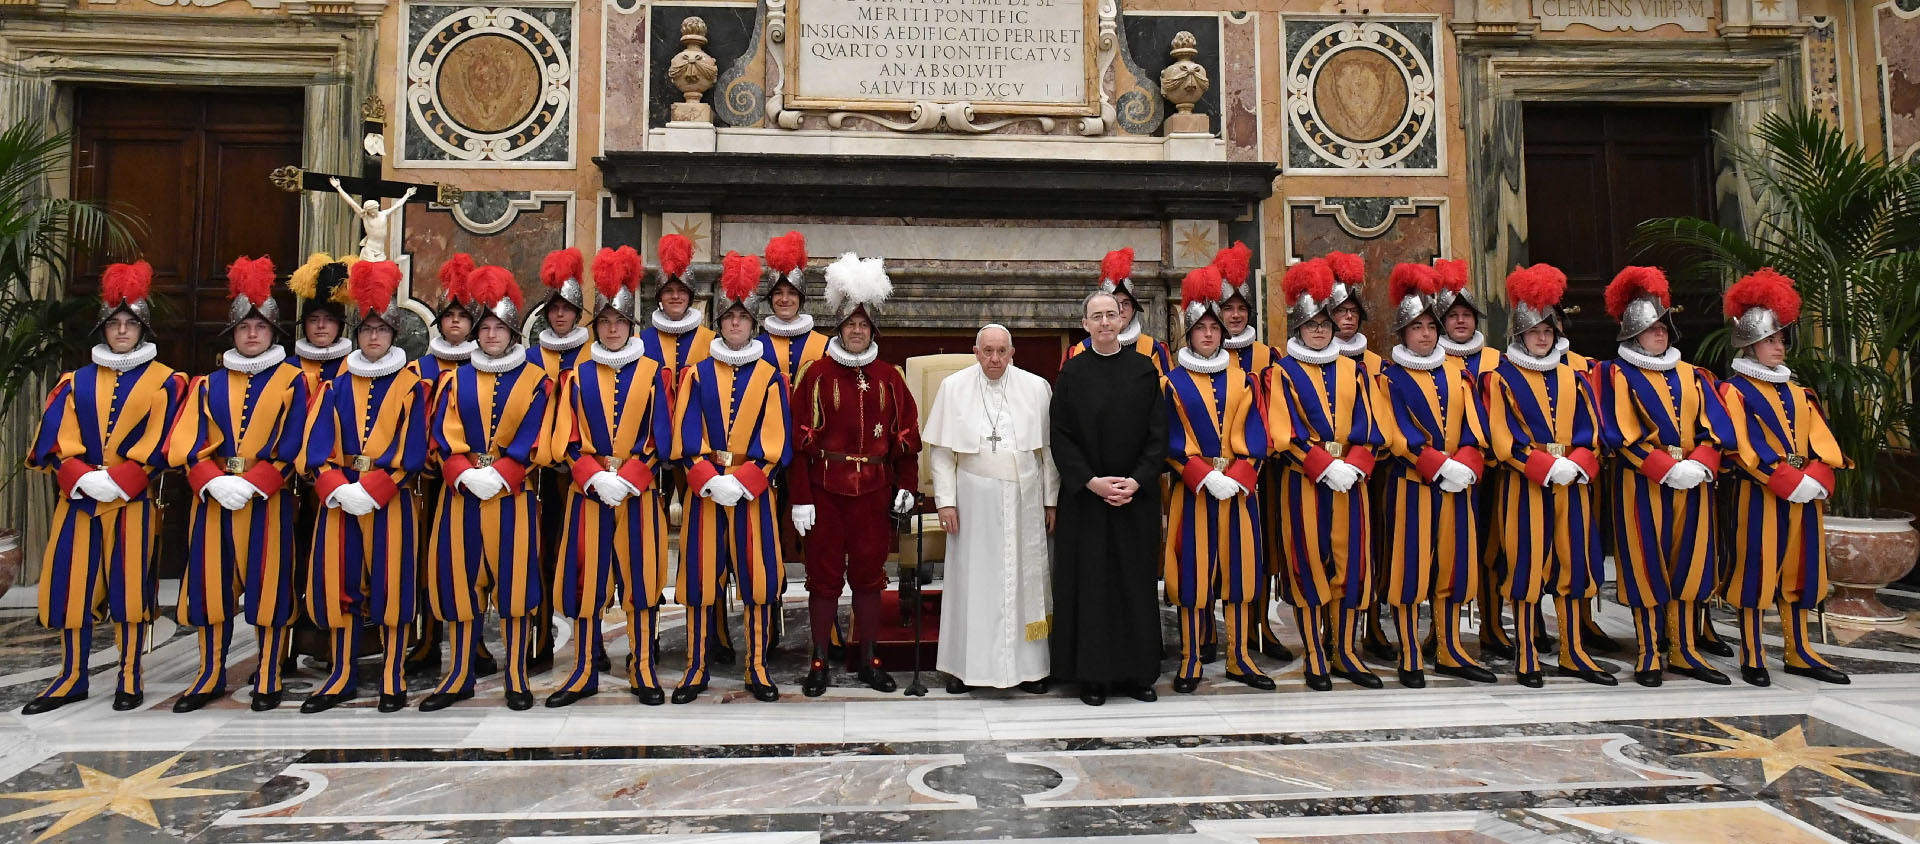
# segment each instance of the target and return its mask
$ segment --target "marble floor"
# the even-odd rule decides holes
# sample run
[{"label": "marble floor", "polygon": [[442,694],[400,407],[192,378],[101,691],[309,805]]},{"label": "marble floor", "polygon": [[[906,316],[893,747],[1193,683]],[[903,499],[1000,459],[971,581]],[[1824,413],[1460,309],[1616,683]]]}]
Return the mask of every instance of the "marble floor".
[{"label": "marble floor", "polygon": [[[366,698],[325,714],[301,715],[296,705],[324,675],[311,663],[289,678],[290,702],[277,712],[251,713],[240,683],[257,661],[249,637],[235,637],[232,697],[183,716],[169,710],[194,668],[193,640],[165,622],[154,632],[144,708],[111,712],[112,637],[98,637],[94,698],[49,714],[23,718],[16,710],[45,683],[56,644],[15,593],[0,606],[0,842],[562,842],[566,844],[806,844],[860,841],[1112,840],[1297,844],[1452,842],[1920,842],[1920,633],[1913,624],[1870,632],[1833,631],[1823,649],[1854,674],[1851,686],[1827,686],[1775,670],[1772,688],[1716,687],[1670,677],[1663,688],[1601,688],[1557,677],[1538,691],[1514,685],[1509,665],[1493,686],[1434,677],[1428,689],[1307,691],[1298,667],[1258,658],[1280,685],[1274,693],[1208,680],[1196,695],[1175,695],[1164,677],[1154,704],[1122,698],[1087,708],[1065,688],[1043,697],[1014,691],[948,696],[934,674],[926,698],[877,694],[844,677],[820,699],[802,698],[804,595],[788,595],[789,630],[771,670],[786,693],[778,703],[758,704],[744,693],[735,667],[718,670],[711,690],[689,706],[640,707],[609,677],[601,694],[565,710],[508,711],[496,676],[482,682],[477,698],[437,713],[377,713]],[[677,676],[684,633],[677,611],[662,617],[665,676]],[[568,650],[533,682],[542,697],[572,668]],[[1600,621],[1618,639],[1631,640],[1627,614],[1605,602]],[[616,663],[628,649],[621,618],[605,627]],[[1920,595],[1900,593],[1888,602],[1920,611]],[[416,699],[436,678],[410,677]],[[1626,679],[1628,661],[1603,656]]]}]

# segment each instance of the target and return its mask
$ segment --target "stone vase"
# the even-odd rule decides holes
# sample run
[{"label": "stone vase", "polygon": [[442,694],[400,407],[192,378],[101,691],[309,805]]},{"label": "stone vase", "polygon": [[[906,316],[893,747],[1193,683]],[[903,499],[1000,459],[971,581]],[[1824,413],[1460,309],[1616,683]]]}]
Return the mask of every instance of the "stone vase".
[{"label": "stone vase", "polygon": [[20,542],[20,533],[17,529],[0,530],[0,598],[5,595],[18,578],[24,558],[24,550]]},{"label": "stone vase", "polygon": [[1913,515],[1884,510],[1884,518],[1850,518],[1830,516],[1825,517],[1825,540],[1827,544],[1829,577],[1834,589],[1826,604],[1825,617],[1831,623],[1872,626],[1901,624],[1907,619],[1907,613],[1885,606],[1877,597],[1877,591],[1911,571],[1920,555],[1920,532],[1912,525]]}]

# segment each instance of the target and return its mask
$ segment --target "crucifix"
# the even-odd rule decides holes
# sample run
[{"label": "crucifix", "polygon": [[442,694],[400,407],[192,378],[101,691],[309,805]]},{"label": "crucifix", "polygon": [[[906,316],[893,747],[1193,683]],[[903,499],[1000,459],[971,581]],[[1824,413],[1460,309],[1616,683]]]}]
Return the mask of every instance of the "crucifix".
[{"label": "crucifix", "polygon": [[[337,193],[350,203],[363,230],[358,253],[363,260],[388,260],[389,217],[401,206],[409,202],[431,202],[445,207],[458,204],[464,191],[447,183],[425,184],[382,179],[382,160],[385,156],[384,125],[386,117],[384,103],[371,93],[361,106],[363,125],[361,174],[357,176],[312,172],[297,166],[287,166],[276,169],[268,177],[274,185],[290,193],[312,192]],[[384,208],[379,200],[390,198],[398,201]]]}]

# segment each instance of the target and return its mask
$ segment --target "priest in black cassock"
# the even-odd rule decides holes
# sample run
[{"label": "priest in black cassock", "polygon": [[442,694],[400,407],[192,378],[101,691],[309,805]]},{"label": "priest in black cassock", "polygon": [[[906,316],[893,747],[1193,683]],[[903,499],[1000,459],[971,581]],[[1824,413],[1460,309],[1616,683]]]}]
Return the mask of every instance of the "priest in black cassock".
[{"label": "priest in black cassock", "polygon": [[1165,464],[1168,422],[1160,398],[1160,375],[1152,359],[1120,345],[1117,334],[1123,327],[1118,302],[1111,293],[1095,293],[1085,301],[1083,322],[1092,342],[1092,354],[1075,355],[1064,363],[1051,402],[1051,439],[1060,481],[1052,578],[1054,618],[1051,634],[1051,665],[1056,679],[1083,684],[1082,702],[1102,705],[1110,688],[1142,701],[1154,701],[1162,644],[1156,583],[1162,545],[1159,476]]}]

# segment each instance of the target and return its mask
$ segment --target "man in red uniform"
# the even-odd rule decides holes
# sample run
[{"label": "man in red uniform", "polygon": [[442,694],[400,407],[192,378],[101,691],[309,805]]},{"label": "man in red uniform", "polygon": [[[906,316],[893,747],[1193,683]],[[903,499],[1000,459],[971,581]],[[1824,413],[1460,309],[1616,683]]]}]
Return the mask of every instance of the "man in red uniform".
[{"label": "man in red uniform", "polygon": [[792,410],[796,456],[790,468],[793,525],[806,540],[806,566],[813,654],[802,692],[809,697],[822,694],[828,683],[826,655],[843,585],[852,591],[855,631],[862,647],[859,677],[869,687],[886,693],[897,687],[874,655],[891,527],[890,513],[907,513],[913,506],[920,446],[917,409],[899,367],[879,362],[874,319],[892,288],[880,259],[862,259],[849,252],[826,269],[826,301],[839,328],[824,357],[803,369],[793,392]]}]

